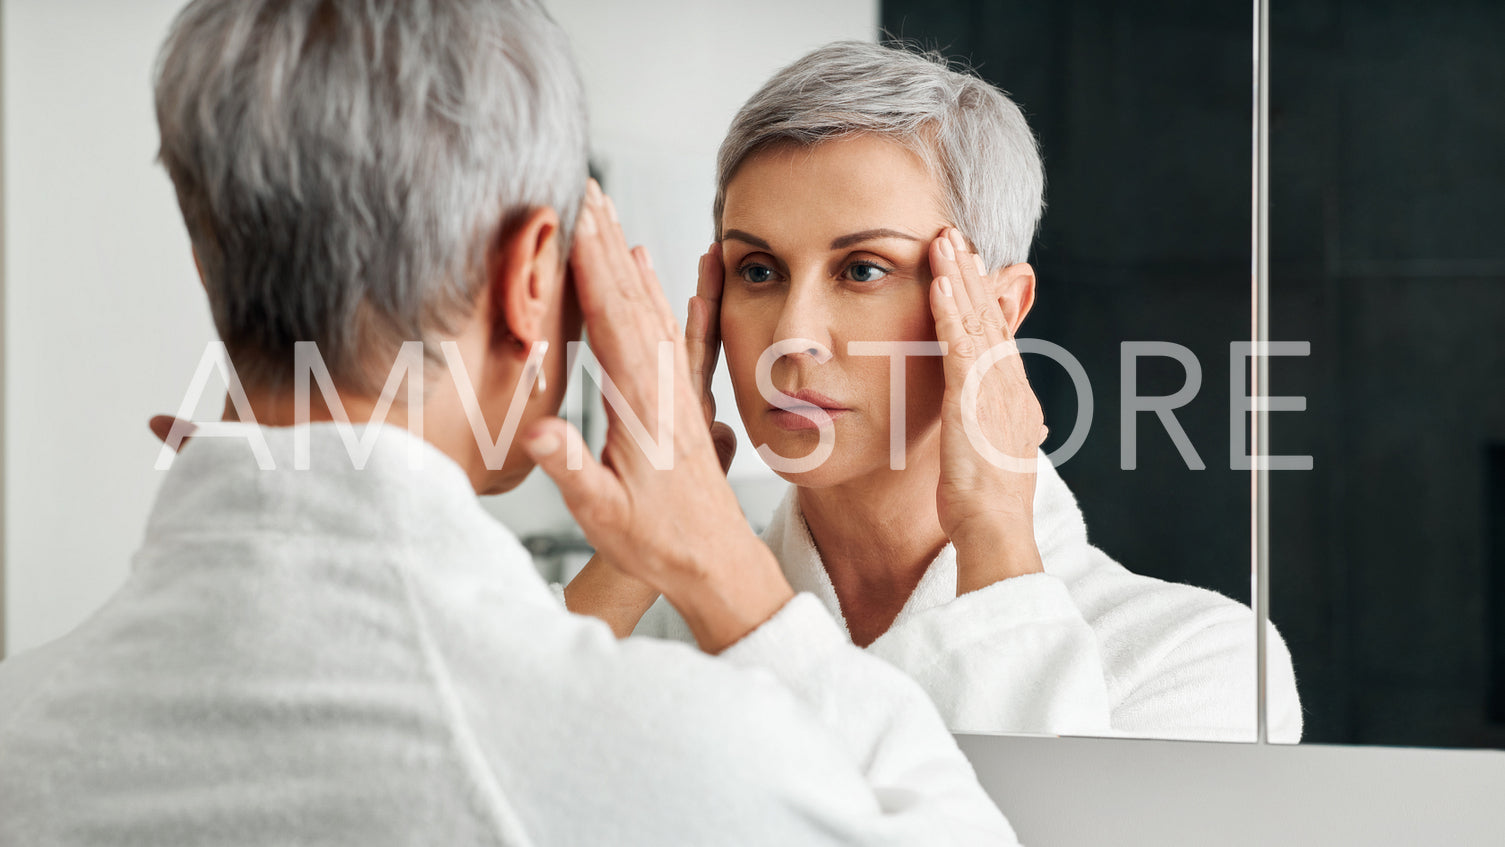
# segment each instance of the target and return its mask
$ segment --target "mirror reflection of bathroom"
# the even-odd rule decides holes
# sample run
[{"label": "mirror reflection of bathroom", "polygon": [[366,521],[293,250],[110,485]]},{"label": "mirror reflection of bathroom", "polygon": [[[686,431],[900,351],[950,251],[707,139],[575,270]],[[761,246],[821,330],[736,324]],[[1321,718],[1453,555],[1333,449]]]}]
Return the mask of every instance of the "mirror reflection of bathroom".
[{"label": "mirror reflection of bathroom", "polygon": [[[592,109],[594,160],[634,239],[645,242],[682,320],[715,226],[722,227],[721,362],[715,373],[718,419],[734,428],[740,447],[728,473],[753,526],[765,533],[795,588],[821,596],[858,643],[912,671],[956,731],[1135,736],[1246,741],[1256,739],[1254,630],[1249,603],[1249,474],[1232,457],[1244,417],[1229,410],[1248,389],[1232,379],[1250,323],[1250,22],[1247,10],[1226,4],[1069,2],[856,2],[764,4],[757,14],[691,3],[610,4],[557,0],[549,5],[575,41]],[[1028,166],[1007,115],[1021,115],[1038,141],[1046,206],[1036,238],[1015,244],[980,225],[962,247],[979,254],[1024,351],[1023,366],[1050,432],[1041,449],[1055,457],[1034,480],[1030,545],[1007,531],[985,558],[949,543],[937,499],[937,403],[944,380],[938,361],[906,360],[914,416],[905,471],[886,474],[889,428],[865,429],[867,415],[843,413],[831,459],[815,473],[775,475],[755,448],[795,457],[813,446],[746,409],[757,349],[792,332],[840,347],[929,321],[927,244],[942,224],[1014,216]],[[925,163],[921,146],[874,126],[833,122],[820,143],[757,140],[723,181],[724,217],[713,222],[717,151],[745,101],[787,64],[836,39],[876,42],[880,33],[943,56],[1009,98],[995,117],[980,90],[916,65],[886,94],[881,79],[893,66],[856,49],[832,53],[808,68],[808,80],[771,87],[759,120],[819,121],[837,97],[868,97],[879,111],[921,107],[930,80],[951,100],[950,126],[970,127],[982,152],[969,159],[962,144]],[[520,530],[551,579],[567,582],[591,555],[542,478],[531,479],[533,494],[497,501],[497,512]],[[856,391],[886,413],[890,361],[840,355],[771,372],[778,388],[813,388],[850,405]],[[1272,673],[1271,737],[1295,741],[1302,725],[1289,670]],[[637,634],[687,638],[683,625],[661,599],[636,624]],[[831,248],[848,230],[910,230],[923,238]],[[879,275],[893,278],[881,294],[855,286]],[[962,199],[945,192],[963,181],[982,190]]]},{"label": "mirror reflection of bathroom", "polygon": [[1427,5],[1316,0],[1271,6],[1270,253],[1271,338],[1310,340],[1311,357],[1274,362],[1272,393],[1307,396],[1306,412],[1272,414],[1272,451],[1315,454],[1312,472],[1271,473],[1271,611],[1292,651],[1306,716],[1305,742],[1446,747],[1505,747],[1505,393],[1505,239],[1505,154],[1505,6],[1491,0],[1467,0]]}]

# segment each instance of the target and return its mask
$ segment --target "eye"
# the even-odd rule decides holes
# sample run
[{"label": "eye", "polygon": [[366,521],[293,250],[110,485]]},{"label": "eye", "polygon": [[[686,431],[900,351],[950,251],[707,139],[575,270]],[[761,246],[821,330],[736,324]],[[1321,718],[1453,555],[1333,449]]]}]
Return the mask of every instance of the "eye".
[{"label": "eye", "polygon": [[889,274],[890,270],[868,262],[855,262],[846,269],[846,276],[854,282],[865,283],[877,282]]},{"label": "eye", "polygon": [[776,273],[766,265],[751,262],[738,267],[738,274],[745,281],[751,284],[762,284],[772,281]]}]

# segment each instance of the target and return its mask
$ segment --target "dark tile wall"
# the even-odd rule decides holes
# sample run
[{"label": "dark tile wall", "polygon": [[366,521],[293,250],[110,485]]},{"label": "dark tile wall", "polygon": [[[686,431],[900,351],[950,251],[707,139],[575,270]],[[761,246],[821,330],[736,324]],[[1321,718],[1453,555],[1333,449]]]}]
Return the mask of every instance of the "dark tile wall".
[{"label": "dark tile wall", "polygon": [[[1272,615],[1292,648],[1307,716],[1308,742],[1505,747],[1505,725],[1489,719],[1488,691],[1505,691],[1505,553],[1488,498],[1505,485],[1489,473],[1488,450],[1505,442],[1505,29],[1505,4],[1482,0],[1422,4],[1357,0],[1305,0],[1272,6],[1271,245],[1272,339],[1310,341],[1312,356],[1272,362],[1272,393],[1305,395],[1308,411],[1272,415],[1272,452],[1314,455],[1313,472],[1275,472],[1272,482]],[[1248,338],[1251,9],[1245,3],[967,0],[887,0],[882,9],[885,30],[968,59],[1021,102],[1042,140],[1048,177],[1048,208],[1034,258],[1042,288],[1024,334],[1057,341],[1083,360],[1095,388],[1096,414],[1088,446],[1061,470],[1084,506],[1092,539],[1132,569],[1248,598],[1248,474],[1229,470],[1229,342]],[[1178,414],[1208,470],[1189,471],[1151,415],[1140,419],[1139,469],[1119,470],[1118,372],[1122,340],[1171,340],[1193,349],[1203,365],[1203,391]],[[1068,379],[1046,362],[1029,363],[1057,445],[1076,410]],[[1141,393],[1171,393],[1183,379],[1173,362],[1144,362]]]}]

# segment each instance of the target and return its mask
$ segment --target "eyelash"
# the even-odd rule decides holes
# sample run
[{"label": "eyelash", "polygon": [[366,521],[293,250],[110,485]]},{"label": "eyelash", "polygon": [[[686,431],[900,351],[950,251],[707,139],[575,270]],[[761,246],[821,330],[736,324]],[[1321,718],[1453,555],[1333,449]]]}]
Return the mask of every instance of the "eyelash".
[{"label": "eyelash", "polygon": [[[879,283],[895,270],[873,261],[863,260],[855,260],[846,265],[842,272],[843,278],[860,285]],[[755,268],[762,268],[776,275],[776,271],[765,263],[754,261],[746,261],[737,268],[737,275],[745,282],[750,285],[757,286],[765,285],[774,280],[753,281],[747,278],[748,270]],[[883,275],[877,279],[861,281],[849,278],[848,274],[856,267],[862,267],[873,268]]]}]

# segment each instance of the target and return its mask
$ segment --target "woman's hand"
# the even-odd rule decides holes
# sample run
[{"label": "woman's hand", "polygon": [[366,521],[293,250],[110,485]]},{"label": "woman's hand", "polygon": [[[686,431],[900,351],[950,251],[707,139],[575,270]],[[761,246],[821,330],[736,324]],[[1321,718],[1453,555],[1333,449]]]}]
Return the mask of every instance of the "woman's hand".
[{"label": "woman's hand", "polygon": [[[735,432],[726,424],[715,420],[716,404],[712,389],[713,374],[719,358],[719,309],[724,276],[719,243],[713,243],[699,263],[697,292],[688,302],[685,341],[691,382],[704,414],[723,474],[728,471],[738,446]],[[614,566],[607,557],[598,553],[594,555],[564,589],[565,602],[570,611],[595,616],[607,622],[619,638],[629,636],[659,595],[658,590]]]},{"label": "woman's hand", "polygon": [[[930,260],[934,275],[929,296],[938,339],[946,344],[940,442],[941,466],[937,502],[941,526],[958,551],[958,596],[1012,576],[1043,571],[1033,530],[1034,466],[1046,432],[1041,407],[1028,381],[1011,331],[1010,320],[1017,321],[1024,308],[1020,300],[1029,281],[1012,280],[1006,268],[984,277],[979,258],[968,250],[960,232],[949,227],[930,245]],[[985,455],[982,440],[1008,460]]]},{"label": "woman's hand", "polygon": [[720,347],[719,318],[720,300],[724,284],[721,244],[714,242],[700,260],[696,294],[690,298],[688,305],[685,338],[692,383],[698,394],[723,471],[729,470],[737,448],[735,432],[726,424],[715,420],[716,404],[712,389],[713,377],[719,358]]},{"label": "woman's hand", "polygon": [[[668,467],[656,468],[616,415],[611,415],[600,462],[586,454],[579,432],[557,417],[534,423],[523,437],[524,448],[554,481],[591,544],[615,566],[664,594],[683,616],[703,649],[718,653],[772,616],[794,595],[769,550],[753,535],[721,470],[700,399],[691,384],[688,357],[645,249],[629,250],[610,203],[593,181],[580,215],[571,262],[582,311],[595,354],[620,393],[651,435],[659,432],[659,351],[665,342],[672,347],[672,446]],[[579,470],[567,467],[570,455],[584,456]]]}]

